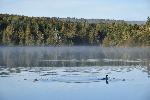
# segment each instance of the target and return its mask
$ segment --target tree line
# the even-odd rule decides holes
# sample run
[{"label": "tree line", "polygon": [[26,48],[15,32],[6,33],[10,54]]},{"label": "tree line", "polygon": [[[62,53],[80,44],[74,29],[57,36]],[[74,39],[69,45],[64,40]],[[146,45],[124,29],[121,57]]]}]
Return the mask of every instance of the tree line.
[{"label": "tree line", "polygon": [[95,23],[90,22],[90,23],[85,19],[79,19],[75,21],[69,20],[69,17],[67,20],[65,19],[54,17],[51,18],[47,17],[32,17],[16,15],[2,14],[0,14],[0,45],[9,46],[15,45],[26,46],[42,46],[40,45],[49,46],[49,45],[56,46],[65,45],[69,46],[76,45],[92,45],[113,46],[150,46],[150,19],[148,16],[146,23],[141,25],[135,24],[130,24],[124,21],[116,21],[114,20],[108,21],[103,20],[102,22]]}]

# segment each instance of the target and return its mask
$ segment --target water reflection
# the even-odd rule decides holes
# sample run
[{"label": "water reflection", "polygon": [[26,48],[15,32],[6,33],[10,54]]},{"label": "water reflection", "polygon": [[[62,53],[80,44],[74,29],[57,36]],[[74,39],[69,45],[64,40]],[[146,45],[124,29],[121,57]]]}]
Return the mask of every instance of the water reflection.
[{"label": "water reflection", "polygon": [[140,65],[146,65],[146,63],[149,67],[150,52],[150,48],[111,48],[93,47],[83,46],[81,47],[0,47],[0,66],[13,67],[71,67],[76,66],[74,67],[81,66],[104,66],[106,65],[117,66],[124,65],[122,66]]},{"label": "water reflection", "polygon": [[[132,81],[141,77],[143,78],[143,74],[146,73],[144,66],[113,66],[115,67],[109,66],[94,66],[92,67],[27,67],[5,68],[1,68],[0,72],[0,76],[3,77],[15,77],[19,75],[20,76],[21,74],[22,78],[22,79],[19,80],[29,80],[35,82],[39,82],[37,81],[44,82],[56,82],[73,83],[85,83],[100,82],[104,82],[107,84],[114,82],[120,82],[118,81],[125,82]],[[142,75],[137,78],[138,77],[133,77],[134,75],[132,74],[140,74]],[[148,73],[147,76],[148,77],[149,77]],[[27,76],[30,75],[30,77]]]},{"label": "water reflection", "polygon": [[[91,100],[97,100],[101,99],[106,100],[149,100],[149,96],[150,72],[150,48],[112,48],[90,47],[0,47],[0,99],[5,100],[30,100],[34,99],[39,100],[50,100],[48,99],[57,100],[70,100],[70,96],[72,100],[84,100],[82,99]],[[120,98],[117,98],[119,94]],[[108,75],[108,78],[105,77]],[[57,98],[61,96],[61,98]]]},{"label": "water reflection", "polygon": [[[80,47],[0,47],[0,66],[3,67],[50,67],[72,67],[100,66],[138,66],[136,65],[144,66],[145,71],[150,75],[150,48],[110,48],[94,47],[82,46]],[[130,69],[127,70],[130,71]],[[18,70],[17,70],[18,72],[20,71]]]}]

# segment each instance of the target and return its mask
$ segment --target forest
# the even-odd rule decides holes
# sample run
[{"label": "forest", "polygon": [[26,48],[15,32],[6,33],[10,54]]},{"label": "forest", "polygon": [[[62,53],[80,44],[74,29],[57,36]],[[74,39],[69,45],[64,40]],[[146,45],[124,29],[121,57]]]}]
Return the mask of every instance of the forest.
[{"label": "forest", "polygon": [[150,20],[149,16],[145,24],[132,24],[125,22],[127,21],[119,20],[104,20],[96,22],[90,22],[87,20],[83,18],[82,19],[78,19],[74,18],[74,20],[67,18],[66,19],[55,17],[31,17],[20,15],[0,14],[0,45],[3,46],[64,46],[85,45],[89,45],[110,46],[141,46],[150,46]]}]

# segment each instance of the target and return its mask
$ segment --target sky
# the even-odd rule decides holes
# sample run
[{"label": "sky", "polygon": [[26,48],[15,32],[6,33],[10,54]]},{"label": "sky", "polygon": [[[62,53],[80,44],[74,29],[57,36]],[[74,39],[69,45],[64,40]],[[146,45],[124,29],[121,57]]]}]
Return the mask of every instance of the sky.
[{"label": "sky", "polygon": [[59,18],[70,17],[83,18],[92,19],[90,18],[97,19],[113,19],[120,20],[139,21],[143,21],[147,20],[147,17],[150,16],[150,0],[0,0],[0,13],[5,14],[5,13],[9,14],[13,14],[31,16],[40,17],[44,16],[45,17],[61,17]]}]

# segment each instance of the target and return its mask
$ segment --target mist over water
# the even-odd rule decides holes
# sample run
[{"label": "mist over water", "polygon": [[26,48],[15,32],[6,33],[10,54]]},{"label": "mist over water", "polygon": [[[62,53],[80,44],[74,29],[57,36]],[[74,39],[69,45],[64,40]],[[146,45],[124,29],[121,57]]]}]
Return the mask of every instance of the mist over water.
[{"label": "mist over water", "polygon": [[146,62],[149,62],[150,58],[150,48],[115,48],[111,47],[109,48],[94,46],[76,46],[74,47],[0,47],[0,66],[7,67],[67,67],[80,66],[78,67],[85,66],[93,66],[118,65],[131,65],[142,64],[146,64]]},{"label": "mist over water", "polygon": [[[99,99],[106,100],[150,100],[149,92],[150,94],[150,48],[136,48],[121,48],[109,47],[87,46],[74,46],[72,47],[0,47],[0,100],[31,100],[35,99],[38,100],[74,100],[101,100]],[[105,76],[108,75],[108,78]]]}]

